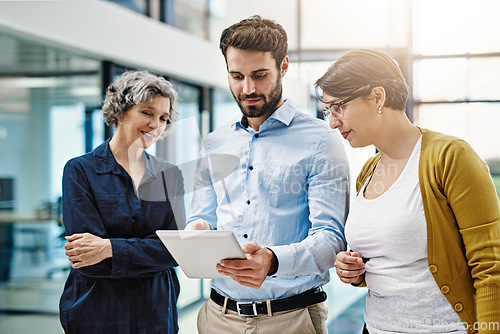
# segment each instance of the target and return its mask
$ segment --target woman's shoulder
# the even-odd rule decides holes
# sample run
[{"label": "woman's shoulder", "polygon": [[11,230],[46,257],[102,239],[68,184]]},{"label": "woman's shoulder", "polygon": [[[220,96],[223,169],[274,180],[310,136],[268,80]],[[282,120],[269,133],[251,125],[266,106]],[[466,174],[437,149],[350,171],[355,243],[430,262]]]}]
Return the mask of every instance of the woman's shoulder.
[{"label": "woman's shoulder", "polygon": [[108,147],[109,139],[104,142],[95,148],[91,151],[76,157],[74,157],[68,160],[65,166],[65,169],[73,168],[71,169],[79,168],[86,169],[91,168],[95,168],[100,165],[105,166],[107,165],[107,159],[109,159],[107,152]]},{"label": "woman's shoulder", "polygon": [[461,152],[473,152],[473,150],[469,144],[464,140],[458,137],[430,130],[423,128],[419,128],[422,132],[422,154],[426,154],[430,155],[441,156],[448,153]]},{"label": "woman's shoulder", "polygon": [[423,140],[430,140],[435,141],[439,143],[449,143],[461,139],[455,136],[451,135],[450,135],[435,131],[424,128],[419,127],[420,131],[422,132],[422,136]]},{"label": "woman's shoulder", "polygon": [[92,152],[89,152],[82,155],[69,159],[66,163],[65,168],[72,168],[81,167],[85,168],[90,166],[92,163]]}]

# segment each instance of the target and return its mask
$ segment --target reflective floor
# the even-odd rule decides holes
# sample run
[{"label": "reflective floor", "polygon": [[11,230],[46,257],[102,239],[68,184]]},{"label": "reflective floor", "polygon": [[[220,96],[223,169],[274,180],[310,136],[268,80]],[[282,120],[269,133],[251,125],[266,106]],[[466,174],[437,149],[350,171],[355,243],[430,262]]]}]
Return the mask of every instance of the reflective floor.
[{"label": "reflective floor", "polygon": [[[69,264],[66,259],[62,247],[63,242],[59,241],[57,236],[60,231],[56,225],[46,224],[44,233],[30,233],[44,240],[43,247],[29,248],[34,240],[27,236],[16,227],[13,248],[7,280],[0,281],[0,333],[19,334],[33,333],[44,334],[58,334],[62,333],[58,315],[58,303],[69,268]],[[363,326],[362,313],[364,302],[365,290],[352,287],[339,282],[336,278],[332,276],[332,281],[324,287],[329,297],[326,302],[329,310],[328,327],[329,333],[342,334],[360,334]],[[178,273],[181,284],[181,295],[178,301],[180,334],[196,334],[196,318],[198,310],[209,292],[209,280],[193,280],[186,278],[180,270]],[[6,264],[5,258],[2,258],[2,267]]]}]

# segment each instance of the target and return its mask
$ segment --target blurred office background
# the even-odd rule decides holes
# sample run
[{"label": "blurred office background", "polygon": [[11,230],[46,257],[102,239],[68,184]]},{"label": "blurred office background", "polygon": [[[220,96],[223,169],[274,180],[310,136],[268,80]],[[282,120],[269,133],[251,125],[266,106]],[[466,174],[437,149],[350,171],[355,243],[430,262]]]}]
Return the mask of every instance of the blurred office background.
[{"label": "blurred office background", "polygon": [[[112,134],[112,129],[104,125],[99,111],[104,89],[117,76],[127,69],[147,69],[164,76],[175,84],[180,94],[179,117],[173,133],[150,149],[151,152],[190,170],[190,163],[197,158],[201,142],[206,134],[232,119],[240,113],[228,89],[225,62],[218,48],[218,39],[223,29],[233,23],[254,14],[277,20],[288,31],[291,66],[284,80],[284,97],[290,97],[301,110],[321,118],[322,107],[314,97],[313,84],[339,56],[355,48],[375,48],[386,52],[398,61],[411,89],[406,112],[415,124],[458,136],[468,141],[490,167],[496,186],[500,192],[500,38],[499,3],[495,1],[418,0],[157,0],[61,1],[0,1],[0,333],[61,333],[58,317],[58,301],[70,265],[64,255],[60,206],[62,168],[67,160],[91,150]],[[327,285],[329,313],[328,325],[330,333],[361,333],[365,290],[341,284],[332,270],[332,282]],[[196,333],[196,313],[209,292],[209,280],[188,280],[179,269],[182,290],[179,302],[180,334]],[[375,152],[374,148],[352,149],[346,144],[354,179],[366,159]],[[185,205],[191,204],[189,190]]]}]

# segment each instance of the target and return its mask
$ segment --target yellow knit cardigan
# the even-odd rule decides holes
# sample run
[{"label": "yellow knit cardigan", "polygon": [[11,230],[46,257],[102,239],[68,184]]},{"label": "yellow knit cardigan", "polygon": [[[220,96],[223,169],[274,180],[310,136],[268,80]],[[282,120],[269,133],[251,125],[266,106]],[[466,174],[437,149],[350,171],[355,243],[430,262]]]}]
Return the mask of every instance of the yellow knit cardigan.
[{"label": "yellow knit cardigan", "polygon": [[[457,138],[421,128],[422,136],[421,151],[419,165],[419,180],[427,226],[428,258],[429,270],[441,291],[464,323],[468,324],[467,332],[472,333],[500,333],[500,304],[500,210],[497,196],[488,167],[466,142]],[[379,153],[366,162],[357,179],[356,187],[358,192],[372,172],[380,159]]]}]

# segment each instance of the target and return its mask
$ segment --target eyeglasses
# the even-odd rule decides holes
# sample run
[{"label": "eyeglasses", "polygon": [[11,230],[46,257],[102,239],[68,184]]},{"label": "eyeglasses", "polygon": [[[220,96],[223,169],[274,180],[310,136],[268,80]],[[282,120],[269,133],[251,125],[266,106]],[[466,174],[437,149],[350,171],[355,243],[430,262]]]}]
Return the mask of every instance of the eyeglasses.
[{"label": "eyeglasses", "polygon": [[359,95],[355,95],[336,103],[332,103],[328,108],[325,103],[325,109],[324,107],[323,113],[325,117],[329,116],[330,114],[338,118],[344,116],[344,113],[342,107],[343,106],[347,103],[359,97]]}]

